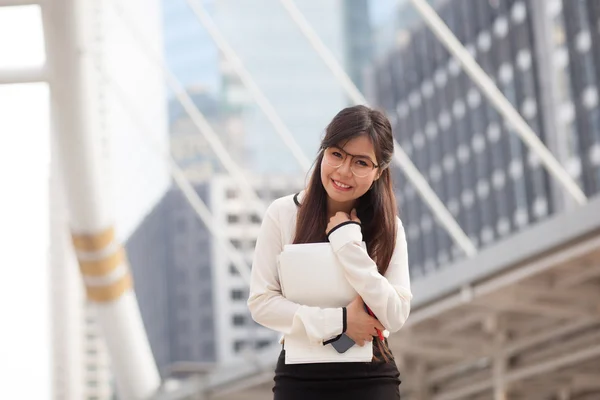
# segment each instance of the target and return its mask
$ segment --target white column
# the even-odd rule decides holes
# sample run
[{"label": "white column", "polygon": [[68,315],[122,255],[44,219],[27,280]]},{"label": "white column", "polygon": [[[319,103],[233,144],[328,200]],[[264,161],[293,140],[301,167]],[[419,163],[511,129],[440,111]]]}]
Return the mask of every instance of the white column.
[{"label": "white column", "polygon": [[44,5],[43,12],[49,76],[51,89],[52,127],[58,151],[54,156],[59,160],[64,179],[66,199],[73,241],[86,289],[87,297],[95,310],[100,331],[105,339],[110,356],[120,398],[129,400],[148,399],[155,393],[160,384],[160,379],[143,326],[124,250],[114,235],[114,211],[111,207],[111,197],[109,179],[110,174],[106,135],[95,121],[95,99],[94,61],[89,56],[91,41],[94,33],[86,18],[86,6],[93,7],[93,3],[81,0],[55,0]]},{"label": "white column", "polygon": [[53,364],[54,399],[75,400],[86,398],[84,385],[85,377],[84,369],[85,365],[83,354],[85,347],[83,339],[84,307],[84,289],[78,270],[77,261],[73,253],[68,230],[68,219],[63,190],[59,174],[59,168],[54,158],[51,162],[50,191],[50,257],[49,268],[51,295],[52,340],[51,340]]}]

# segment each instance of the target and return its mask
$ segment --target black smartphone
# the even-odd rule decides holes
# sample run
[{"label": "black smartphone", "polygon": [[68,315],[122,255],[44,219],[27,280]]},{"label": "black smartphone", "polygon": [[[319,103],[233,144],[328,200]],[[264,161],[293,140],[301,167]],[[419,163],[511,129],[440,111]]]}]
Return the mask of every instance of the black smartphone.
[{"label": "black smartphone", "polygon": [[343,353],[350,349],[355,343],[351,338],[344,333],[339,339],[334,342],[330,343],[335,349],[339,353]]}]

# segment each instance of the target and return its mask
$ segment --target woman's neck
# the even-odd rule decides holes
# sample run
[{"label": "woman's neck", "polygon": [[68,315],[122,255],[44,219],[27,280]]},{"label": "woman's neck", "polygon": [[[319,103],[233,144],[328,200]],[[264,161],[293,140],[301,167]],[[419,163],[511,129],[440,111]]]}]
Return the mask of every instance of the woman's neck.
[{"label": "woman's neck", "polygon": [[350,214],[351,211],[355,204],[355,201],[339,203],[329,198],[327,200],[327,210],[328,218],[333,217],[336,213],[341,211]]}]

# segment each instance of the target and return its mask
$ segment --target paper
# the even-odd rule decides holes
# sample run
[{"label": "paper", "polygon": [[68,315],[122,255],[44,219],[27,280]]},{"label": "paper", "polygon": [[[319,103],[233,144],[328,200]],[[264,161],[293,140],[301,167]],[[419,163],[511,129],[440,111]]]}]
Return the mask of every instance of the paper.
[{"label": "paper", "polygon": [[[303,305],[324,308],[334,308],[347,306],[358,294],[345,278],[343,265],[339,261],[329,243],[318,243],[314,244],[302,244],[286,245],[278,260],[278,273],[283,296],[293,302]],[[373,356],[372,343],[361,346],[356,345],[344,353],[340,354],[330,345],[310,344],[306,335],[298,336],[286,335],[284,347],[286,351],[286,364],[337,362],[370,362]]]}]

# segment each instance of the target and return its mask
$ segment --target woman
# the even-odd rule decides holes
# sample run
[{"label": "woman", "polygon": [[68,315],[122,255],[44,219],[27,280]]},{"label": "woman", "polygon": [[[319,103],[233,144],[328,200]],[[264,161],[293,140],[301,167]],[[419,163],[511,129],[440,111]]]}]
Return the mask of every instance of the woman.
[{"label": "woman", "polygon": [[[303,333],[310,342],[327,343],[344,333],[359,345],[374,341],[374,361],[366,363],[285,364],[285,350],[280,354],[275,373],[274,400],[367,399],[387,400],[399,399],[399,373],[386,341],[381,341],[376,335],[384,329],[394,333],[404,325],[409,313],[411,296],[405,233],[397,212],[389,166],[393,155],[393,137],[390,123],[383,114],[364,106],[348,107],[338,113],[327,127],[308,187],[300,193],[275,200],[266,212],[256,245],[248,304],[253,318],[257,323],[286,335]],[[331,243],[333,249],[344,268],[347,279],[360,296],[344,308],[318,308],[293,303],[282,296],[277,273],[277,258],[285,244],[327,242]],[[368,306],[377,319],[365,312],[364,303]],[[363,240],[367,243],[367,251],[360,245]]]}]

